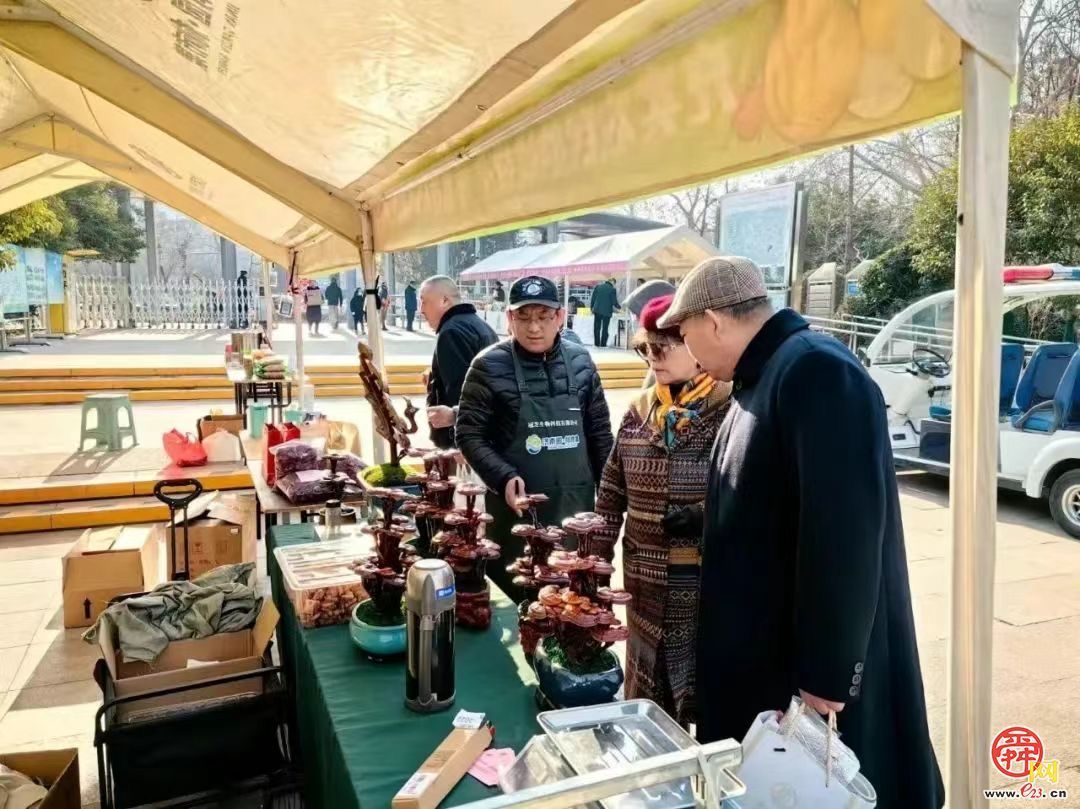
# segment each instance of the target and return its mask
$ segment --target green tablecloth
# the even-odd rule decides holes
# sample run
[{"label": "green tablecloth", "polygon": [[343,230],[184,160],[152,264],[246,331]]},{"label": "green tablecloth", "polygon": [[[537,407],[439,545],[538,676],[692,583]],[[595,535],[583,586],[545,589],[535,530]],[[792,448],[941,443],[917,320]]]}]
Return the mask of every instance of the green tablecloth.
[{"label": "green tablecloth", "polygon": [[[423,716],[404,707],[404,662],[376,663],[366,659],[352,643],[346,625],[314,629],[302,629],[285,594],[273,548],[315,540],[314,528],[309,524],[274,526],[268,540],[268,562],[275,601],[283,617],[278,629],[280,654],[296,695],[296,721],[305,775],[305,804],[312,809],[346,809],[362,806],[372,809],[388,807],[394,794],[451,730],[451,720],[459,709],[485,712],[497,731],[492,747],[509,747],[519,752],[529,738],[539,732],[532,686],[536,682],[518,643],[516,607],[493,586],[494,624],[484,632],[461,629],[456,634],[456,702],[449,711]],[[500,794],[497,787],[489,789],[470,776],[465,776],[441,805],[453,806]]]}]

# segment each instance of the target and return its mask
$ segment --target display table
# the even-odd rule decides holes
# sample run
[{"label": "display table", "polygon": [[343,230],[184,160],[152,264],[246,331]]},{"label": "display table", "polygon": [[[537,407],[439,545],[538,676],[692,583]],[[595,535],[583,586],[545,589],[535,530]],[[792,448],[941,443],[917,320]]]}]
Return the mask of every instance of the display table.
[{"label": "display table", "polygon": [[[314,629],[301,629],[285,593],[273,551],[276,547],[314,541],[314,528],[309,524],[274,526],[266,548],[274,599],[281,613],[278,635],[281,660],[295,694],[296,722],[304,771],[306,805],[349,809],[353,807],[388,808],[394,794],[451,730],[451,721],[459,709],[484,712],[497,730],[492,747],[509,747],[519,752],[530,737],[540,732],[535,717],[534,678],[517,640],[517,614],[515,606],[493,585],[492,590],[493,624],[486,632],[459,628],[456,634],[456,703],[447,711],[429,715],[416,714],[404,706],[404,661],[377,663],[370,661],[353,645],[346,625]],[[459,805],[502,793],[466,775],[440,806]]]},{"label": "display table", "polygon": [[284,420],[284,407],[292,401],[292,389],[293,381],[291,377],[280,380],[266,380],[255,377],[249,377],[238,381],[233,381],[234,391],[234,404],[238,415],[245,416],[244,426],[247,427],[246,414],[249,402],[258,402],[261,397],[269,403],[269,422],[280,423]]}]

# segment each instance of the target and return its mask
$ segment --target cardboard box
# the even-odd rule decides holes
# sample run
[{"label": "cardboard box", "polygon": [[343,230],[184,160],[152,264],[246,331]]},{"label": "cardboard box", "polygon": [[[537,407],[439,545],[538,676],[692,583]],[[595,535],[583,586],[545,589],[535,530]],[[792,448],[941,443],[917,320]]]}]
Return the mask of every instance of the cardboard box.
[{"label": "cardboard box", "polygon": [[[153,663],[123,660],[116,638],[109,632],[99,632],[99,647],[113,681],[117,698],[211,679],[261,668],[264,654],[273,636],[279,617],[277,609],[270,598],[264,598],[262,607],[254,625],[249,629],[237,632],[215,634],[206,638],[172,641]],[[262,693],[262,677],[254,677],[227,684],[209,686],[165,696],[148,698],[117,707],[118,717],[122,719],[133,713],[174,705],[180,705],[243,693]]]},{"label": "cardboard box", "polygon": [[160,566],[160,543],[153,526],[134,525],[87,529],[63,558],[63,572],[62,579],[64,626],[70,628],[91,626],[111,599],[122,594],[147,591],[163,581],[163,571]]},{"label": "cardboard box", "polygon": [[402,787],[392,800],[392,809],[434,809],[469,770],[492,741],[493,729],[490,725],[475,729],[455,728]]},{"label": "cardboard box", "polygon": [[47,795],[37,805],[36,809],[78,809],[81,805],[81,793],[78,754],[78,749],[61,749],[30,752],[0,754],[0,763],[27,776],[40,780],[48,789]]},{"label": "cardboard box", "polygon": [[177,512],[175,563],[169,523],[160,524],[158,528],[167,562],[168,576],[173,579],[177,571],[187,570],[189,578],[193,579],[221,565],[255,561],[257,553],[255,499],[253,494],[213,492],[200,496],[188,508],[188,549],[191,563],[184,562],[183,511]]}]

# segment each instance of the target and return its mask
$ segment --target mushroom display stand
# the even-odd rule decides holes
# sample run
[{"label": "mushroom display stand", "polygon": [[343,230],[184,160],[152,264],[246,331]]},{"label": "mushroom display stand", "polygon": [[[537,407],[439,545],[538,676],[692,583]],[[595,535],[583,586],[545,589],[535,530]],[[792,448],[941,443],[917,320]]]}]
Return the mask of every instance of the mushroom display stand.
[{"label": "mushroom display stand", "polygon": [[538,494],[521,497],[516,504],[527,516],[530,522],[515,525],[510,532],[516,537],[524,538],[526,554],[514,560],[506,569],[514,575],[513,584],[523,588],[527,597],[519,606],[519,626],[521,643],[527,657],[531,658],[542,635],[540,627],[548,628],[544,622],[529,622],[524,620],[531,604],[537,598],[541,588],[548,585],[565,586],[571,582],[566,574],[551,567],[547,562],[554,552],[563,550],[567,532],[558,527],[541,525],[538,516],[537,507],[548,500],[546,495]]},{"label": "mushroom display stand", "polygon": [[368,598],[355,607],[350,624],[350,631],[356,644],[371,657],[378,659],[400,655],[405,651],[405,622],[402,606],[408,568],[419,558],[413,547],[404,541],[414,532],[410,520],[397,512],[402,503],[416,501],[416,497],[398,489],[376,488],[369,490],[369,495],[381,504],[381,516],[375,525],[363,525],[361,530],[375,537],[375,552],[365,560],[358,561],[354,569],[360,576]]},{"label": "mushroom display stand", "polygon": [[485,630],[491,624],[490,586],[486,578],[486,567],[488,562],[499,558],[501,546],[481,536],[481,527],[493,523],[492,516],[476,509],[476,500],[487,491],[483,485],[472,483],[459,483],[455,490],[465,498],[465,505],[452,507],[442,518],[444,528],[433,537],[432,544],[437,557],[446,560],[454,571],[456,591],[456,620],[459,625]]},{"label": "mushroom display stand", "polygon": [[453,510],[455,493],[458,482],[456,476],[461,456],[457,450],[438,450],[432,451],[410,450],[410,456],[423,457],[424,473],[409,475],[406,480],[407,484],[417,486],[420,491],[420,499],[404,503],[401,510],[415,517],[417,534],[412,543],[418,555],[425,558],[434,556],[432,540],[446,517]]},{"label": "mushroom display stand", "polygon": [[[614,614],[613,606],[630,602],[631,596],[623,590],[611,588],[613,542],[595,535],[604,525],[603,519],[594,513],[581,513],[564,520],[561,529],[533,524],[514,527],[529,543],[529,555],[518,560],[511,567],[524,587],[538,587],[536,599],[521,611],[519,629],[523,647],[531,647],[542,700],[560,709],[612,701],[623,681],[623,674],[617,659],[609,649],[614,643],[628,639],[629,631]],[[576,540],[577,551],[569,551],[556,547],[562,539]],[[545,561],[539,559],[550,543],[550,550]]]}]

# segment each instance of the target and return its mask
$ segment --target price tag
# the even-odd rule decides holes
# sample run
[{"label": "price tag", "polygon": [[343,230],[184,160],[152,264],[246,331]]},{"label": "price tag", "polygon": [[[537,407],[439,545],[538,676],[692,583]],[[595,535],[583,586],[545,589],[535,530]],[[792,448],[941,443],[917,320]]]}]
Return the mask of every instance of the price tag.
[{"label": "price tag", "polygon": [[481,727],[485,718],[485,714],[462,710],[454,717],[453,724],[454,728],[471,729],[477,729]]}]

